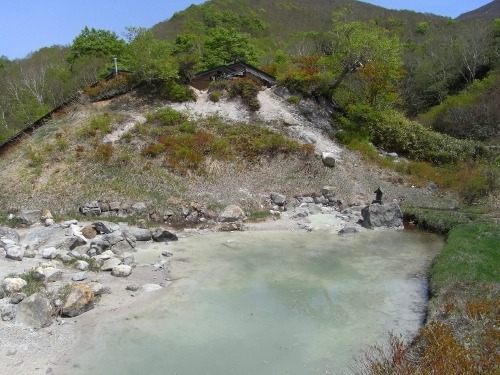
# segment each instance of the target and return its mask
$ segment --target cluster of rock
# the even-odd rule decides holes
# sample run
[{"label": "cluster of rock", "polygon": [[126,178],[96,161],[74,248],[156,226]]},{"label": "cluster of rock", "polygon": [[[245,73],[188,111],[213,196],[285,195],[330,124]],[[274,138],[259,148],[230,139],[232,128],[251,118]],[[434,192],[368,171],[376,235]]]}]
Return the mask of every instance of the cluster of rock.
[{"label": "cluster of rock", "polygon": [[[26,258],[37,258],[39,264],[19,274],[8,275],[0,283],[0,318],[5,321],[14,319],[35,328],[41,328],[51,324],[56,316],[74,317],[93,308],[96,298],[110,291],[97,281],[89,281],[91,271],[106,271],[116,277],[128,277],[132,273],[136,263],[133,255],[138,241],[168,242],[177,240],[177,235],[167,230],[159,228],[152,230],[132,227],[101,221],[86,225],[81,225],[74,219],[48,227],[35,227],[21,240],[16,230],[0,226],[0,256],[9,261],[21,262]],[[67,267],[71,269],[68,276]]]}]

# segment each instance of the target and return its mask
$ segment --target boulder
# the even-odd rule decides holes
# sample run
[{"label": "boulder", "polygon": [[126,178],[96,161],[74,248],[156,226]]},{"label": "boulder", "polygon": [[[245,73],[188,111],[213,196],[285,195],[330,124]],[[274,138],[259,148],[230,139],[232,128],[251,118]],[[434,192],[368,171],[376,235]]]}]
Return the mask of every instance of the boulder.
[{"label": "boulder", "polygon": [[24,257],[27,258],[35,258],[36,256],[36,251],[32,248],[29,247],[24,250]]},{"label": "boulder", "polygon": [[5,249],[6,253],[6,258],[19,261],[23,261],[22,260],[24,256],[24,251],[20,246],[14,245],[16,246],[10,246]]},{"label": "boulder", "polygon": [[94,259],[102,261],[104,261],[115,257],[115,255],[111,250],[107,250],[105,251],[99,255],[96,255],[94,258]]},{"label": "boulder", "polygon": [[83,227],[81,231],[82,235],[87,239],[92,239],[96,237],[98,233],[96,229],[93,225],[87,225]]},{"label": "boulder", "polygon": [[62,279],[63,273],[62,271],[54,267],[38,267],[35,269],[35,273],[39,280],[45,281],[48,282],[54,282]]},{"label": "boulder", "polygon": [[119,231],[120,227],[116,224],[104,221],[94,222],[93,226],[97,232],[97,233],[102,234],[109,234],[114,232]]},{"label": "boulder", "polygon": [[17,315],[16,320],[21,323],[33,328],[38,329],[46,327],[51,325],[54,312],[50,300],[38,293],[35,293],[22,301],[18,306]]},{"label": "boulder", "polygon": [[40,250],[40,254],[42,258],[47,259],[55,259],[58,253],[56,248],[54,247],[48,247]]},{"label": "boulder", "polygon": [[128,277],[132,272],[132,267],[128,265],[119,265],[115,267],[112,270],[111,274],[116,277]]},{"label": "boulder", "polygon": [[331,168],[335,167],[336,162],[335,155],[335,154],[327,152],[323,152],[321,155],[323,164],[328,167]]},{"label": "boulder", "polygon": [[389,203],[385,204],[372,204],[362,209],[362,214],[363,220],[362,225],[366,228],[388,227],[391,228],[399,228],[403,227],[403,215],[401,209],[397,203]]},{"label": "boulder", "polygon": [[0,226],[0,240],[3,239],[8,239],[14,242],[15,243],[19,243],[20,239],[20,237],[16,230],[6,227]]},{"label": "boulder", "polygon": [[243,223],[239,222],[230,222],[226,223],[221,223],[217,229],[220,232],[229,232],[240,231],[244,231],[244,227]]},{"label": "boulder", "polygon": [[282,194],[274,192],[270,195],[271,202],[275,205],[282,206],[284,206],[286,203],[286,196]]},{"label": "boulder", "polygon": [[116,267],[122,263],[120,259],[116,258],[110,258],[104,262],[101,268],[101,271],[111,271]]},{"label": "boulder", "polygon": [[148,241],[152,239],[152,234],[150,230],[149,229],[135,228],[129,228],[123,233],[128,233],[135,237],[136,241]]},{"label": "boulder", "polygon": [[147,205],[143,202],[137,202],[131,206],[132,211],[133,211],[138,214],[139,214],[143,213],[147,211]]},{"label": "boulder", "polygon": [[41,210],[22,210],[16,215],[14,215],[14,218],[20,223],[26,225],[32,225],[36,223],[41,222],[40,221],[42,214]]},{"label": "boulder", "polygon": [[231,206],[227,206],[219,216],[219,221],[224,222],[231,222],[240,221],[245,219],[245,215],[243,211],[240,206],[234,205],[229,205]]},{"label": "boulder", "polygon": [[66,244],[69,249],[69,250],[73,250],[76,248],[87,244],[87,242],[84,238],[77,236],[73,236],[66,241]]},{"label": "boulder", "polygon": [[85,312],[93,308],[94,304],[95,295],[93,289],[90,285],[86,284],[75,284],[71,286],[71,290],[62,308],[62,315],[68,317],[74,317],[80,315]]},{"label": "boulder", "polygon": [[5,278],[2,283],[3,290],[4,290],[6,294],[12,294],[17,292],[21,292],[21,291],[27,284],[27,283],[24,279],[17,277],[14,277],[10,278]]},{"label": "boulder", "polygon": [[49,219],[45,219],[43,222],[46,227],[49,227],[54,225],[55,224],[55,220],[50,218]]},{"label": "boulder", "polygon": [[135,284],[130,284],[126,286],[126,290],[129,291],[135,292],[139,290],[140,289],[139,285]]},{"label": "boulder", "polygon": [[177,235],[167,230],[162,229],[160,228],[156,228],[152,233],[152,237],[155,242],[160,242],[177,241],[178,239]]},{"label": "boulder", "polygon": [[96,282],[90,282],[92,283],[88,284],[92,290],[94,294],[95,297],[100,296],[104,294],[111,294],[111,292],[110,288],[105,286],[100,283]]}]

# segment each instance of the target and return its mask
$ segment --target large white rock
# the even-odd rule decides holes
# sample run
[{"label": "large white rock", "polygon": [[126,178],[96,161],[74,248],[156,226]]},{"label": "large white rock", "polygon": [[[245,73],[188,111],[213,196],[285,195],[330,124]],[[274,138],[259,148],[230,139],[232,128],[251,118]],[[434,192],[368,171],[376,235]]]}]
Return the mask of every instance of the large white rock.
[{"label": "large white rock", "polygon": [[54,282],[62,279],[63,273],[62,271],[54,267],[48,266],[50,267],[37,267],[35,270],[36,276],[41,280],[48,282]]},{"label": "large white rock", "polygon": [[16,277],[12,277],[14,278],[5,278],[2,283],[3,288],[6,293],[9,294],[20,292],[27,284],[27,283],[24,279]]},{"label": "large white rock", "polygon": [[58,253],[56,248],[54,247],[48,247],[40,250],[40,254],[42,258],[47,259],[54,259],[57,255]]},{"label": "large white rock", "polygon": [[103,264],[101,268],[102,271],[112,271],[113,269],[121,264],[121,260],[117,258],[113,258],[106,260]]},{"label": "large white rock", "polygon": [[157,291],[162,289],[162,287],[160,285],[156,284],[145,284],[141,286],[141,291],[147,293]]},{"label": "large white rock", "polygon": [[24,256],[24,251],[20,246],[14,245],[16,246],[10,246],[6,248],[6,258],[19,261],[23,261],[22,260]]},{"label": "large white rock", "polygon": [[111,274],[116,277],[128,277],[132,272],[132,267],[128,265],[119,265],[115,267],[112,270]]},{"label": "large white rock", "polygon": [[84,271],[88,270],[89,266],[89,264],[88,262],[81,260],[79,260],[75,262],[74,266],[77,270]]}]

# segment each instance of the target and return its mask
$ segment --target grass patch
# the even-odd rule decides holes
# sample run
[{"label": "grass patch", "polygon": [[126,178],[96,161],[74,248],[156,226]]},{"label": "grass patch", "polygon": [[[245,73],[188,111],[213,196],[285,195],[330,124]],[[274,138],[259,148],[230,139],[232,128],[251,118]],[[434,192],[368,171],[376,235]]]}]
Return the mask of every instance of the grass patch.
[{"label": "grass patch", "polygon": [[113,119],[112,115],[108,113],[104,113],[104,114],[96,116],[90,119],[90,120],[85,126],[81,127],[78,131],[78,136],[81,138],[87,138],[91,137],[92,138],[98,136],[103,136],[112,132],[112,125]]},{"label": "grass patch", "polygon": [[269,210],[264,210],[260,211],[256,211],[252,212],[248,215],[247,220],[249,222],[260,222],[265,221],[272,217],[274,217],[273,216]]},{"label": "grass patch", "polygon": [[476,223],[478,222],[455,226],[449,233],[448,241],[445,247],[439,255],[434,259],[430,272],[430,279],[431,291],[435,294],[442,288],[447,285],[458,282],[465,283],[496,282],[500,281],[500,258],[499,254],[500,234],[500,226],[495,223]]},{"label": "grass patch", "polygon": [[443,210],[420,208],[405,206],[401,206],[406,220],[413,222],[421,229],[441,234],[446,234],[455,227],[462,224],[467,224],[478,218],[478,215],[473,213],[468,213],[461,211]]},{"label": "grass patch", "polygon": [[39,278],[34,269],[24,273],[18,276],[27,282],[27,285],[21,290],[28,296],[29,296],[35,293],[37,293],[45,289],[45,285],[43,281]]}]

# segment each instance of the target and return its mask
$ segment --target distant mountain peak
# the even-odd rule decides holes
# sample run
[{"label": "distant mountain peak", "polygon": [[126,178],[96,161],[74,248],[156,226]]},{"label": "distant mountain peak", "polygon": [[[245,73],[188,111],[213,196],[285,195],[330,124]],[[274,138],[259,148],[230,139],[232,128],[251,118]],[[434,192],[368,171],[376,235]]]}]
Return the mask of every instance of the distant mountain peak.
[{"label": "distant mountain peak", "polygon": [[500,0],[495,0],[481,7],[469,12],[463,14],[456,18],[459,20],[471,20],[478,19],[491,20],[500,17]]}]

